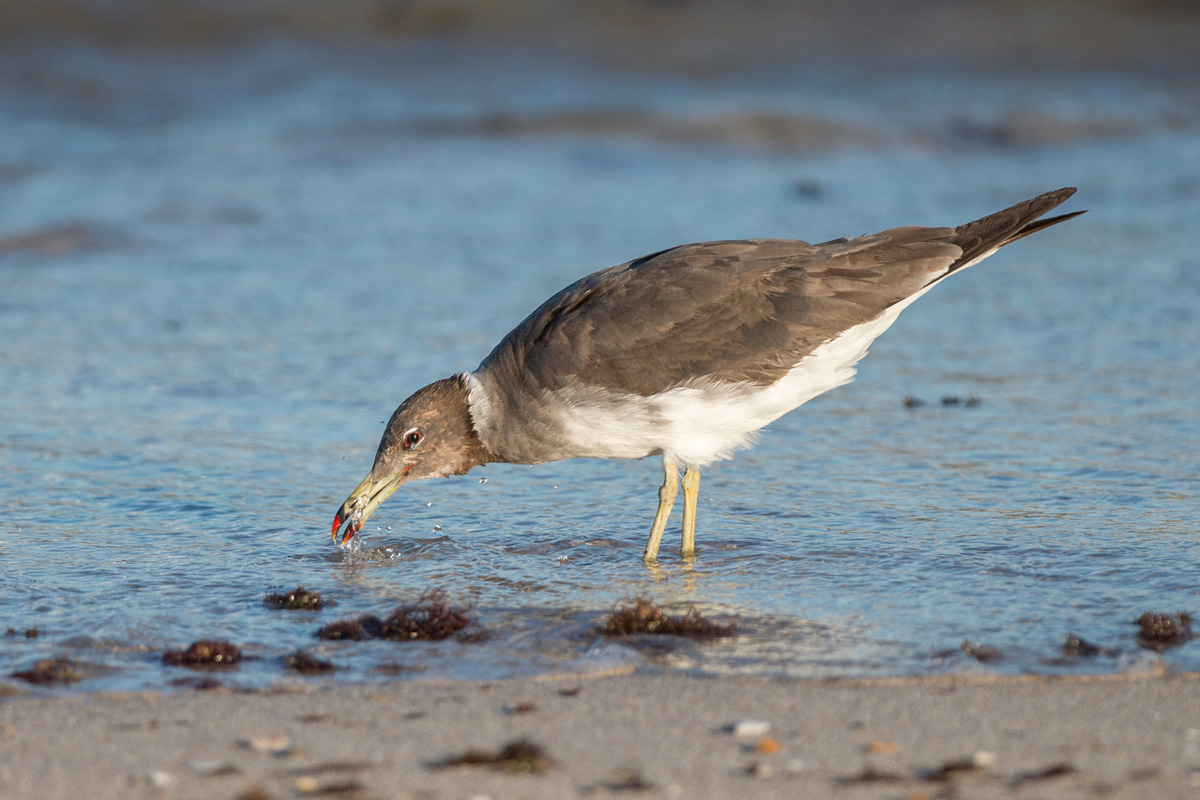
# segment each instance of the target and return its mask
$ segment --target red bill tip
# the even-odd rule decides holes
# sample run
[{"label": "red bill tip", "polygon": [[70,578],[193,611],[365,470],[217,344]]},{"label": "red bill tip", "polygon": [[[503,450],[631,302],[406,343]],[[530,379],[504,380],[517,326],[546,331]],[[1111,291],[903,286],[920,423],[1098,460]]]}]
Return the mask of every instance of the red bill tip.
[{"label": "red bill tip", "polygon": [[[346,526],[346,531],[339,544],[344,545],[356,534],[361,530],[361,523],[352,519]],[[332,539],[338,544],[338,532],[347,520],[341,516],[340,511],[334,517],[332,528]]]}]

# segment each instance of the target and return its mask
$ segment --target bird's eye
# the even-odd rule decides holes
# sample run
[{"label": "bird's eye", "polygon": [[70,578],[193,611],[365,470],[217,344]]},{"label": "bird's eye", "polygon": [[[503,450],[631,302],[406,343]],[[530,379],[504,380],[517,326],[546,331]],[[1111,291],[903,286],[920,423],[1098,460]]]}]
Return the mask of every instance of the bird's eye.
[{"label": "bird's eye", "polygon": [[407,432],[404,437],[403,444],[404,449],[411,449],[417,445],[421,441],[422,435],[420,431],[414,429]]}]

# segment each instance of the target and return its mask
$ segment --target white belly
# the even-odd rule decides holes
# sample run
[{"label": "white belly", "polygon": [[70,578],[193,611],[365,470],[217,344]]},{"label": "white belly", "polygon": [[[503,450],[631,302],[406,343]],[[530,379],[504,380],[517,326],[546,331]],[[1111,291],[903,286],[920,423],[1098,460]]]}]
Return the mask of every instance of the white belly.
[{"label": "white belly", "polygon": [[638,458],[659,453],[673,457],[678,462],[699,466],[730,457],[735,450],[753,445],[761,428],[812,398],[852,380],[857,362],[865,355],[870,344],[892,324],[902,310],[932,287],[928,287],[892,306],[874,320],[852,327],[815,349],[776,383],[765,387],[751,383],[726,384],[700,378],[650,398],[629,394],[615,396],[589,387],[564,390],[548,400],[557,407],[568,438],[579,456],[606,458]]}]

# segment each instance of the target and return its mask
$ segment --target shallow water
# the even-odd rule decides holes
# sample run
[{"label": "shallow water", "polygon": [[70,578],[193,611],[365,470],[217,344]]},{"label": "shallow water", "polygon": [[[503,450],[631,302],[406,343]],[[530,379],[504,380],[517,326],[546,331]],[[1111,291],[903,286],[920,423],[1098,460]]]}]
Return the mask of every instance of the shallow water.
[{"label": "shallow water", "polygon": [[[1144,611],[1198,610],[1200,308],[1200,105],[1195,81],[1117,72],[979,73],[778,70],[702,80],[628,73],[565,54],[450,42],[310,44],[271,41],[167,55],[46,42],[18,51],[0,92],[0,405],[0,560],[1,675],[57,654],[84,664],[83,691],[167,686],[190,672],[161,666],[161,652],[206,637],[232,639],[251,659],[216,679],[240,687],[301,680],[466,679],[633,668],[802,676],[889,676],[949,671],[1070,672],[1200,668],[1200,643],[1157,654],[1137,648],[1131,621]],[[695,564],[681,563],[666,540],[661,567],[648,569],[638,560],[656,501],[658,462],[573,461],[530,467],[492,465],[460,478],[409,485],[375,513],[352,552],[331,546],[328,521],[369,467],[384,422],[404,396],[429,381],[473,366],[535,305],[584,273],[680,242],[742,236],[792,236],[816,241],[909,223],[956,224],[1062,184],[1082,187],[1065,210],[1091,208],[1089,215],[1020,243],[920,300],[873,348],[856,381],[777,421],[756,448],[704,471]],[[321,623],[366,612],[381,614],[431,588],[442,589],[493,634],[485,643],[328,643],[313,638]],[[599,640],[592,631],[616,601],[636,595],[738,624],[736,639],[648,648]],[[262,596],[303,584],[337,604],[319,613],[267,610]],[[280,660],[300,647],[341,667],[331,679],[289,677]],[[1069,631],[1122,654],[1064,661],[1059,650]],[[767,135],[740,122],[764,113],[795,121]],[[1003,658],[983,664],[959,649],[965,641],[994,647]],[[945,395],[981,401],[945,407]]]}]

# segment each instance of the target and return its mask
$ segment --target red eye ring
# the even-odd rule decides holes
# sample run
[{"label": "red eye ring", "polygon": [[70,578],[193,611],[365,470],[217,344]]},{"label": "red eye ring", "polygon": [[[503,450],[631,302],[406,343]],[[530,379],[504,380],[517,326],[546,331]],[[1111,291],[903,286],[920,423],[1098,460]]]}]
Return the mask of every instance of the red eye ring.
[{"label": "red eye ring", "polygon": [[422,435],[420,431],[416,430],[411,430],[404,436],[403,447],[405,449],[411,449],[417,445],[421,441]]}]

